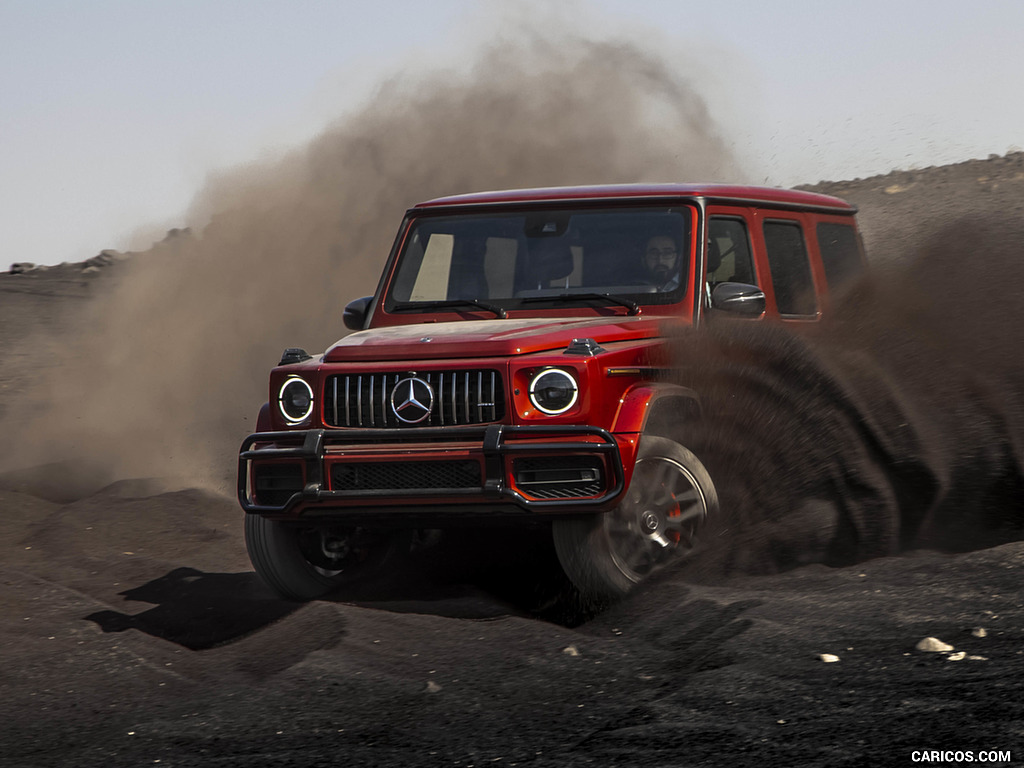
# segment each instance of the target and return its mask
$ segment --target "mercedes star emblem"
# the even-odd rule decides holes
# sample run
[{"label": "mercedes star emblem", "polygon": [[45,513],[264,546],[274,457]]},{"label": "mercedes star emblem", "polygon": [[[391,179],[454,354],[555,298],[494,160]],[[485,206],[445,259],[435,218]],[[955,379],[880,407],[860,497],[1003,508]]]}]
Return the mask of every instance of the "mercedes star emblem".
[{"label": "mercedes star emblem", "polygon": [[410,377],[399,381],[392,391],[390,398],[391,408],[396,417],[403,422],[410,424],[420,423],[429,417],[434,403],[434,392],[430,384],[420,378]]}]

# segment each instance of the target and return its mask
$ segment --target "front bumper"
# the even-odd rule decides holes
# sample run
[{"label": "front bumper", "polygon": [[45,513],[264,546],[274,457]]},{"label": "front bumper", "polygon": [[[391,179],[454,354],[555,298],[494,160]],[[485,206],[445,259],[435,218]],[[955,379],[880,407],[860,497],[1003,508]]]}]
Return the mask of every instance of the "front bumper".
[{"label": "front bumper", "polygon": [[[428,517],[480,515],[535,515],[604,511],[614,505],[624,489],[623,450],[631,455],[637,439],[634,435],[614,435],[599,427],[570,425],[552,427],[492,425],[484,427],[407,429],[307,430],[254,433],[245,438],[240,449],[238,471],[238,499],[245,512],[283,519],[312,516],[364,519],[409,514]],[[395,484],[380,480],[379,468],[397,469]],[[273,492],[267,492],[268,478],[286,477]],[[363,475],[378,478],[370,482],[352,482]],[[576,477],[568,483],[557,480]]]}]

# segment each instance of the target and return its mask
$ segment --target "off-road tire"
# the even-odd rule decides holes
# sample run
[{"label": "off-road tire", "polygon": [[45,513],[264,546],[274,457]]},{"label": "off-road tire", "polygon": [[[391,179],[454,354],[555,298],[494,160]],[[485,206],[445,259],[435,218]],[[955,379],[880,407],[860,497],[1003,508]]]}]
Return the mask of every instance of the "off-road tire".
[{"label": "off-road tire", "polygon": [[645,436],[641,439],[631,484],[619,505],[609,513],[556,520],[553,524],[554,545],[563,569],[585,600],[598,604],[609,604],[622,598],[648,576],[683,556],[693,548],[699,529],[719,511],[718,496],[708,471],[692,452],[666,437]]},{"label": "off-road tire", "polygon": [[282,597],[289,600],[306,601],[318,598],[345,586],[363,584],[381,575],[388,564],[395,559],[406,539],[400,533],[386,532],[368,534],[360,529],[352,529],[354,536],[361,536],[358,547],[349,558],[330,565],[325,562],[315,563],[304,548],[304,542],[317,535],[319,529],[266,519],[260,515],[248,514],[245,520],[245,540],[251,563],[259,576]]}]

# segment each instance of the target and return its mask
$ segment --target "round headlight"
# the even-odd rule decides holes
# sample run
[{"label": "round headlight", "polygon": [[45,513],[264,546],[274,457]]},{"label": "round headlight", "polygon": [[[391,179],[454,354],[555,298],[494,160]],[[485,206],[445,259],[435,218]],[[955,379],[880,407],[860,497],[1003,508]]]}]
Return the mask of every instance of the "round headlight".
[{"label": "round headlight", "polygon": [[578,389],[577,382],[571,374],[563,370],[553,368],[542,371],[534,377],[529,388],[530,400],[538,409],[547,414],[555,415],[565,412],[575,404],[578,396]]},{"label": "round headlight", "polygon": [[312,413],[314,397],[312,388],[305,380],[296,377],[288,379],[281,388],[279,395],[279,406],[282,414],[289,423],[298,423],[304,421]]}]

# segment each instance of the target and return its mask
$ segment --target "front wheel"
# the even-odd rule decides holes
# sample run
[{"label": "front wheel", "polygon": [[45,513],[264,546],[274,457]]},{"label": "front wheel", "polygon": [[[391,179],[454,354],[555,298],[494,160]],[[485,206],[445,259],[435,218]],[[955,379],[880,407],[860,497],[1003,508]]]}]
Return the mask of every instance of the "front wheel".
[{"label": "front wheel", "polygon": [[245,520],[245,537],[248,554],[257,574],[283,598],[298,601],[311,600],[342,587],[363,583],[380,574],[400,549],[403,536],[390,531],[377,531],[354,527],[310,526],[270,520],[250,513]]},{"label": "front wheel", "polygon": [[670,439],[645,435],[641,440],[630,486],[624,498],[616,508],[606,514],[556,520],[553,525],[554,543],[561,565],[585,599],[602,604],[619,600],[647,577],[693,548],[697,533],[709,517],[717,514],[719,506],[717,494],[708,472],[693,453]]}]

